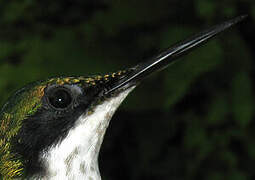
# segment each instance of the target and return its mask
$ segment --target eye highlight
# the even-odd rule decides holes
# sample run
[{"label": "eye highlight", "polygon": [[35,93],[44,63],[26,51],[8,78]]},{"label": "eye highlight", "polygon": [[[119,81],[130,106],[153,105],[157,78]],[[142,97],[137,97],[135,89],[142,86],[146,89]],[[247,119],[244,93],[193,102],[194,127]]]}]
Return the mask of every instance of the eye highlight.
[{"label": "eye highlight", "polygon": [[73,100],[72,93],[67,89],[63,87],[56,87],[54,88],[49,90],[49,92],[47,94],[48,101],[51,106],[57,109],[64,109],[68,107],[72,102]]}]

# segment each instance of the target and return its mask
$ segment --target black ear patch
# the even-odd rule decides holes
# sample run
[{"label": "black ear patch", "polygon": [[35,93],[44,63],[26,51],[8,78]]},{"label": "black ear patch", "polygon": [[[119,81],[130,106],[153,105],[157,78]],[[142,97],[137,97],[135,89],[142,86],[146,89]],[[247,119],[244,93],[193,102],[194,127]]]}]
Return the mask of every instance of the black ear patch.
[{"label": "black ear patch", "polygon": [[45,94],[42,99],[42,106],[32,115],[23,120],[22,126],[15,140],[14,145],[14,150],[23,158],[26,174],[30,176],[36,174],[40,174],[44,172],[43,164],[40,161],[40,154],[64,139],[69,131],[74,125],[77,119],[84,113],[85,113],[92,103],[95,102],[98,96],[99,90],[95,88],[90,90],[86,89],[86,93],[79,85],[53,85],[45,88]]}]

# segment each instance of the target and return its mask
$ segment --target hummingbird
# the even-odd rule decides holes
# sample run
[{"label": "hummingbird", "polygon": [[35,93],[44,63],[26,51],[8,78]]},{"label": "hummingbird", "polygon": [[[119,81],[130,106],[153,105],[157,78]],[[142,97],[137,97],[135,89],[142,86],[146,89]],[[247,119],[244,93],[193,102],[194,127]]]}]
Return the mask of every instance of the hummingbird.
[{"label": "hummingbird", "polygon": [[157,55],[130,68],[103,75],[88,76],[59,77],[51,78],[30,83],[14,93],[3,106],[0,112],[0,173],[3,179],[48,179],[53,180],[58,179],[78,179],[97,180],[101,179],[100,172],[98,166],[98,156],[105,132],[114,113],[129,93],[148,76],[157,71],[161,70],[174,63],[180,56],[189,52],[194,48],[244,19],[247,15],[242,15],[207,29],[186,39],[174,45]]}]

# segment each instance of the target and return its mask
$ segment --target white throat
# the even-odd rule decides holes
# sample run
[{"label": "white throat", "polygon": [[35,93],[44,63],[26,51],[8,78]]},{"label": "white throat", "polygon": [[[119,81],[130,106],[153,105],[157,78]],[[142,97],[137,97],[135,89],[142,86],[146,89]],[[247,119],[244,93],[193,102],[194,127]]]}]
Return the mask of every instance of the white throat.
[{"label": "white throat", "polygon": [[87,113],[81,116],[77,121],[74,126],[69,132],[65,139],[55,146],[51,147],[48,151],[43,153],[41,157],[47,169],[46,176],[41,179],[60,180],[71,179],[76,180],[80,179],[87,180],[101,180],[100,173],[98,167],[98,156],[102,141],[103,141],[104,135],[112,116],[121,103],[129,93],[131,91],[135,88],[133,87],[119,94],[118,96],[110,98],[101,104],[96,106],[91,114]]}]

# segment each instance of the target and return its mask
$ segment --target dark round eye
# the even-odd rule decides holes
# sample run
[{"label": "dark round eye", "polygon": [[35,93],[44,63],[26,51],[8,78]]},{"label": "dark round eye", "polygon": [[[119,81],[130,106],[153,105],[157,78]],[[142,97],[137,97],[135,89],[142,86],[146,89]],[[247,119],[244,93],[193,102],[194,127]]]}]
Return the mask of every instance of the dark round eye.
[{"label": "dark round eye", "polygon": [[67,108],[72,102],[73,98],[72,99],[71,91],[70,93],[67,89],[61,88],[57,88],[52,90],[51,90],[48,95],[48,98],[49,102],[54,108],[61,109]]}]

